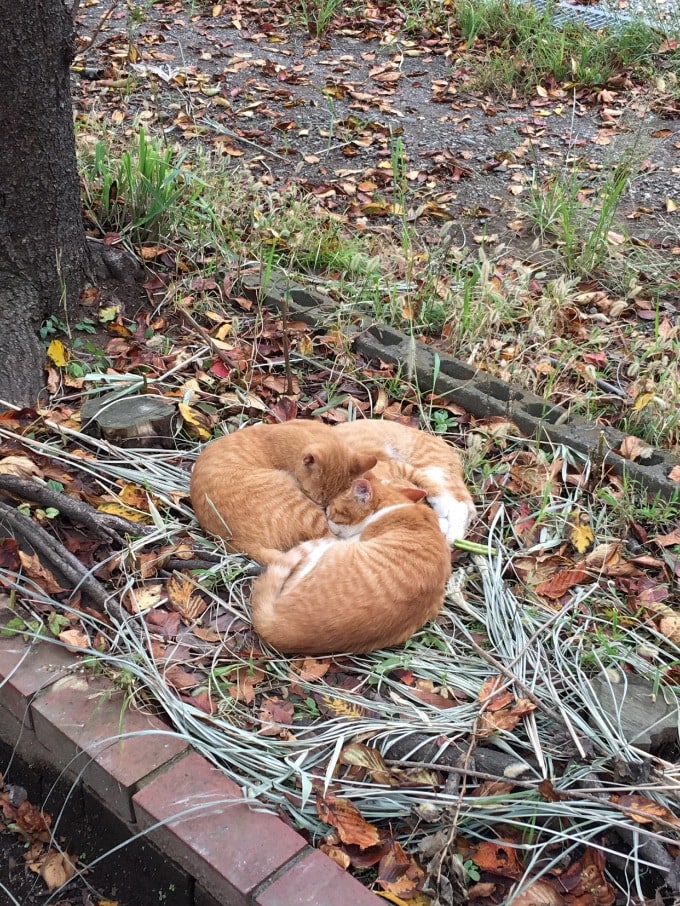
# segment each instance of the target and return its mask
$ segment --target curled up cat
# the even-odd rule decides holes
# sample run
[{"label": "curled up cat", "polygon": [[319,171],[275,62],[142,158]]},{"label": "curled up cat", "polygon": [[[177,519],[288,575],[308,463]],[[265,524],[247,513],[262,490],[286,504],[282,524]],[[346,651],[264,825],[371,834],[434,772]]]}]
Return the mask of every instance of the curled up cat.
[{"label": "curled up cat", "polygon": [[199,457],[192,472],[190,493],[194,510],[203,529],[224,538],[229,549],[245,553],[263,565],[298,542],[323,536],[328,531],[324,508],[335,496],[349,487],[352,481],[376,465],[376,456],[353,452],[343,439],[323,423],[299,420],[281,424],[250,426],[209,443]]},{"label": "curled up cat", "polygon": [[253,626],[262,638],[281,652],[314,655],[348,652],[363,653],[377,648],[401,644],[441,609],[451,568],[450,551],[434,511],[420,502],[426,492],[413,488],[386,485],[370,472],[331,502],[327,509],[328,524],[334,536],[305,542],[278,556],[254,582],[252,592]]},{"label": "curled up cat", "polygon": [[191,503],[203,529],[222,537],[230,550],[242,552],[264,565],[302,541],[324,536],[328,531],[323,508],[358,477],[373,467],[381,480],[414,484],[426,492],[427,500],[439,519],[440,528],[450,544],[464,536],[476,510],[465,482],[458,452],[442,439],[396,422],[365,419],[332,427],[314,420],[300,420],[274,425],[250,426],[209,443],[197,459],[191,478]]}]

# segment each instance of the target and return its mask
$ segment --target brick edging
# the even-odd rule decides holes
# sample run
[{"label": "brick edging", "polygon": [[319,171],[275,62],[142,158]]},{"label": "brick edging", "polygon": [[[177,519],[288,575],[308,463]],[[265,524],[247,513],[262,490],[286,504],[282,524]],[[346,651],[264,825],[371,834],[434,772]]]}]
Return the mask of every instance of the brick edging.
[{"label": "brick edging", "polygon": [[145,838],[188,879],[180,902],[188,906],[376,906],[384,901],[334,864],[326,855],[308,846],[302,836],[274,814],[253,810],[243,799],[241,788],[174,734],[158,719],[126,707],[123,693],[109,679],[84,672],[78,655],[46,640],[28,646],[17,636],[0,638],[0,737],[24,763],[43,765],[94,796],[99,805],[127,827],[131,835],[146,831]]}]

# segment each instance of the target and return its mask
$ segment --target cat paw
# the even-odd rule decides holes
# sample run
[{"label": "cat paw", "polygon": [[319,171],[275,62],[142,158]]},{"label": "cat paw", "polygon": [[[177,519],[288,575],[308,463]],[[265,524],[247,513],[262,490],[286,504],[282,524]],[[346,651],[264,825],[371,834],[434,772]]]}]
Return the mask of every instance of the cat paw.
[{"label": "cat paw", "polygon": [[440,528],[450,546],[457,540],[465,536],[475,510],[467,501],[458,500],[450,495],[436,495],[428,498],[428,502],[438,517]]}]

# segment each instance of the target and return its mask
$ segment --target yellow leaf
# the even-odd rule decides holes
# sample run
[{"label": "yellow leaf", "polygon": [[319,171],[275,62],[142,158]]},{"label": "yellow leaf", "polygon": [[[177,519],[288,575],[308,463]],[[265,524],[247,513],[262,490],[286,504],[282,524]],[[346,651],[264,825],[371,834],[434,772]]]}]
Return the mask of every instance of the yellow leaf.
[{"label": "yellow leaf", "polygon": [[655,394],[653,393],[643,393],[638,396],[635,401],[632,407],[632,411],[640,411],[646,407],[654,398]]},{"label": "yellow leaf", "polygon": [[430,906],[432,901],[428,896],[422,893],[418,892],[414,896],[407,900],[405,900],[395,894],[388,891],[379,891],[375,890],[374,893],[397,906]]},{"label": "yellow leaf", "polygon": [[223,341],[226,337],[230,335],[232,331],[232,322],[225,322],[218,330],[216,333],[216,339]]},{"label": "yellow leaf", "polygon": [[570,520],[569,540],[578,553],[583,553],[590,548],[595,539],[586,513],[576,513]]},{"label": "yellow leaf", "polygon": [[180,403],[178,407],[184,421],[184,424],[190,433],[202,440],[207,440],[211,439],[211,433],[202,423],[200,413],[193,409],[188,405],[184,403]]},{"label": "yellow leaf", "polygon": [[137,522],[147,522],[148,520],[145,514],[138,511],[132,508],[116,502],[109,502],[98,505],[97,509],[102,512],[121,517],[130,521]]},{"label": "yellow leaf", "polygon": [[338,715],[356,719],[365,716],[365,709],[358,705],[347,702],[340,698],[324,695],[322,698],[324,705]]},{"label": "yellow leaf", "polygon": [[670,213],[674,212],[678,210],[678,203],[669,197],[667,197],[665,203],[666,211]]},{"label": "yellow leaf", "polygon": [[68,350],[60,340],[54,338],[49,345],[47,352],[48,358],[58,367],[63,367],[68,363],[70,355]]}]

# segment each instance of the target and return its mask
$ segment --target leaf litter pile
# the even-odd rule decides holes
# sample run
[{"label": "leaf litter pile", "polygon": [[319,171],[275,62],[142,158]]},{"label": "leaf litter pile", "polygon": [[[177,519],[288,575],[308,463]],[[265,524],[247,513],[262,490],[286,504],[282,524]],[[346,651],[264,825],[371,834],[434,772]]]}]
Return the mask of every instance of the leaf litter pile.
[{"label": "leaf litter pile", "polygon": [[[511,127],[497,122],[498,100],[459,94],[447,67],[456,39],[427,29],[397,41],[403,20],[389,4],[339,16],[331,47],[299,38],[285,4],[267,12],[245,3],[200,9],[175,3],[153,4],[154,19],[125,19],[115,3],[103,20],[97,3],[85,3],[83,15],[96,14],[97,67],[84,57],[79,124],[106,120],[126,131],[166,123],[168,135],[198,153],[202,144],[245,169],[230,172],[233,211],[246,207],[248,227],[221,234],[232,257],[206,227],[215,213],[198,191],[184,207],[185,229],[152,231],[143,211],[134,233],[114,220],[124,171],[107,186],[107,204],[87,192],[96,183],[86,168],[86,206],[93,236],[110,249],[125,240],[153,270],[144,276],[145,304],[135,303],[134,280],[91,293],[81,323],[47,325],[51,402],[39,410],[5,411],[0,417],[0,570],[4,632],[45,635],[75,651],[129,689],[245,789],[277,811],[331,858],[393,903],[562,904],[582,906],[669,900],[679,893],[677,796],[680,531],[679,502],[658,500],[566,448],[543,450],[502,419],[477,420],[450,401],[423,394],[395,367],[356,356],[345,332],[358,310],[382,316],[507,378],[514,363],[558,401],[613,396],[616,413],[663,408],[662,389],[637,380],[641,345],[663,374],[677,336],[677,295],[648,296],[642,284],[627,294],[572,275],[568,297],[504,243],[529,246],[527,229],[505,203],[530,192],[530,168],[523,161],[538,149],[561,162],[565,152],[545,137],[549,119],[568,117],[575,90],[548,83],[530,99],[511,99],[505,110],[521,112],[511,155],[491,154],[477,199],[458,191],[482,166],[470,124],[491,137]],[[457,552],[445,611],[401,648],[358,657],[288,659],[264,648],[250,628],[248,599],[253,564],[225,552],[197,528],[188,500],[188,478],[199,444],[247,422],[316,417],[333,423],[360,415],[394,419],[435,430],[462,448],[481,516],[469,537],[489,546],[486,558]],[[243,290],[242,273],[261,269],[263,283],[285,263],[331,289],[338,311],[321,329],[283,320]],[[171,415],[140,450],[96,436],[82,406],[103,390],[164,405]],[[626,103],[634,110],[644,92],[622,82],[604,97],[577,89],[575,102],[594,150],[606,148]],[[628,207],[640,247],[678,255],[664,228],[675,204],[665,175],[648,211]],[[505,309],[486,337],[474,308],[441,318],[469,267],[473,253],[486,293],[467,301]],[[405,74],[443,113],[429,128],[451,132],[438,148],[392,94]],[[545,337],[529,303],[541,299],[560,313],[562,334]],[[327,60],[324,92],[314,91],[305,68],[318,53]],[[430,268],[438,244],[463,267],[454,274]],[[647,445],[630,424],[629,459],[646,455]],[[454,334],[463,315],[480,327],[478,340]],[[518,299],[504,298],[505,286],[521,272],[526,279]],[[334,224],[361,237],[348,256]],[[291,205],[287,220],[271,213],[277,195]],[[470,248],[447,229],[471,229]],[[563,356],[562,333],[582,357]],[[177,64],[178,48],[202,64]],[[403,147],[389,118],[404,121]],[[146,212],[167,183],[145,195]],[[324,260],[311,238],[324,231]],[[294,216],[311,218],[311,231],[303,232]],[[524,338],[505,329],[520,319]],[[401,157],[417,146],[418,165]],[[239,175],[252,188],[238,197]]]}]

